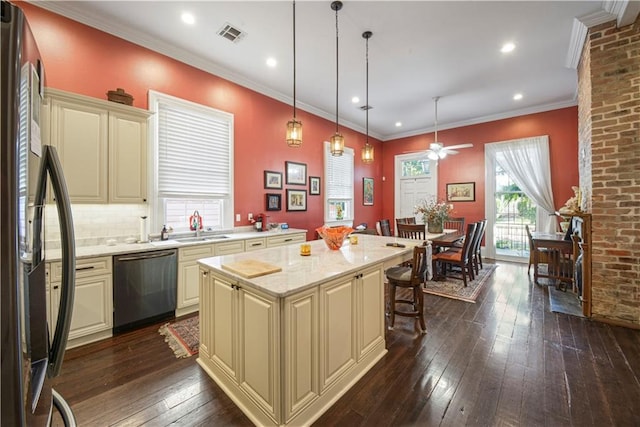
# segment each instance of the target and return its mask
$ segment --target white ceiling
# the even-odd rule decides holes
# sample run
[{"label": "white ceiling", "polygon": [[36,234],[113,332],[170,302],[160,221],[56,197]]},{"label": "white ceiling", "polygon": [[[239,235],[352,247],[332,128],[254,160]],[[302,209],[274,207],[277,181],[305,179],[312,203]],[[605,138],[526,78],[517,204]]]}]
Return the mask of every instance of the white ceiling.
[{"label": "white ceiling", "polygon": [[[577,73],[567,63],[575,65],[576,51],[581,45],[578,22],[597,15],[602,22],[616,16],[603,12],[609,2],[593,1],[444,1],[345,1],[339,16],[339,124],[361,131],[365,129],[365,113],[359,107],[365,105],[365,41],[363,31],[373,31],[369,44],[369,135],[385,140],[432,131],[434,126],[434,96],[441,96],[438,105],[438,129],[442,129],[576,105]],[[191,2],[169,1],[48,1],[35,4],[175,58],[290,104],[293,92],[292,3],[280,1],[211,1]],[[328,1],[301,1],[296,2],[297,107],[335,121],[336,62],[335,15]],[[248,33],[242,41],[233,43],[215,34],[226,22]],[[185,10],[195,14],[196,22],[191,28],[182,23],[181,15]],[[501,44],[511,41],[517,46],[514,52],[505,55],[500,52]],[[275,57],[279,64],[273,70],[265,65],[267,57]],[[517,91],[523,94],[523,100],[515,102],[512,98]],[[358,105],[351,102],[352,96],[360,96]],[[400,120],[403,127],[394,126]]]}]

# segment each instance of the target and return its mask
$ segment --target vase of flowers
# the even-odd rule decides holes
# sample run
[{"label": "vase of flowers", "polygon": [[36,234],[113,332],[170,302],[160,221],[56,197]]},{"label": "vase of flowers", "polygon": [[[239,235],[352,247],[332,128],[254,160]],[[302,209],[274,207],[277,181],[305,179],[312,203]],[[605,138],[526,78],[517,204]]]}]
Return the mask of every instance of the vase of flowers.
[{"label": "vase of flowers", "polygon": [[448,204],[443,201],[438,201],[434,198],[428,199],[430,200],[425,199],[415,206],[414,213],[418,214],[422,214],[424,222],[427,226],[427,230],[429,233],[436,234],[443,232],[443,222],[448,219],[449,215],[452,210],[452,205]]}]

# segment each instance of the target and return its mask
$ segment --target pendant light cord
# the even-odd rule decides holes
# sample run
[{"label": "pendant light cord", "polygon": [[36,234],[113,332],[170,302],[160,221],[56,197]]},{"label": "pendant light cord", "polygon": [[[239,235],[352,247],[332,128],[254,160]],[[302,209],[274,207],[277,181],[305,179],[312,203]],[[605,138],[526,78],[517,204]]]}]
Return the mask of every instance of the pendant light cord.
[{"label": "pendant light cord", "polygon": [[366,39],[366,99],[365,103],[366,121],[366,144],[368,144],[368,137],[369,109],[369,71],[369,35]]},{"label": "pendant light cord", "polygon": [[296,116],[296,4],[295,0],[293,2],[293,117],[295,122]]},{"label": "pendant light cord", "polygon": [[335,11],[336,21],[336,133],[338,133],[338,108],[339,100],[338,96],[339,82],[339,45],[338,41],[339,41],[338,18],[338,12],[339,8],[336,7]]}]

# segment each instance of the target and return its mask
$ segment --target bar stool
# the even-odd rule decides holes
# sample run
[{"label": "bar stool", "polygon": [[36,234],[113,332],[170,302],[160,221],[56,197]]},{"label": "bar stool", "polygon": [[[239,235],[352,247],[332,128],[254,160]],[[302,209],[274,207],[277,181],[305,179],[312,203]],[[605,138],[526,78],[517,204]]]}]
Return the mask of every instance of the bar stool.
[{"label": "bar stool", "polygon": [[[394,329],[395,315],[418,318],[422,333],[426,333],[426,329],[424,317],[424,295],[420,286],[425,282],[425,276],[427,272],[427,246],[414,246],[412,266],[399,266],[390,268],[385,272],[389,287],[389,305],[388,314],[390,318],[390,329]],[[396,299],[396,287],[411,288],[413,299]],[[397,304],[411,305],[413,309],[408,311],[395,309]]]}]

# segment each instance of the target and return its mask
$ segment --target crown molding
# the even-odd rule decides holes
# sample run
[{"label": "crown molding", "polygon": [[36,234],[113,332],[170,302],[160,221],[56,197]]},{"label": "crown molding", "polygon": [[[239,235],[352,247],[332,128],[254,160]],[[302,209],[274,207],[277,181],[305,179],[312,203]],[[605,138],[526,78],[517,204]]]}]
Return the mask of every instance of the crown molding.
[{"label": "crown molding", "polygon": [[[540,105],[532,107],[479,117],[473,119],[450,123],[443,125],[438,122],[438,131],[457,128],[484,123],[516,117],[526,115],[544,112],[576,106],[578,101],[574,99],[575,100]],[[407,132],[390,135],[383,139],[384,142],[402,138],[415,136],[435,132],[434,127],[428,127]]]},{"label": "crown molding", "polygon": [[[628,0],[603,0],[602,5],[603,9],[595,12],[579,16],[574,18],[570,41],[565,63],[566,68],[577,69],[580,61],[584,45],[589,28],[608,22],[615,19],[619,28],[621,22],[625,22],[631,19],[633,23],[640,9],[640,1],[633,1],[631,5]],[[634,14],[633,9],[636,9]]]}]

